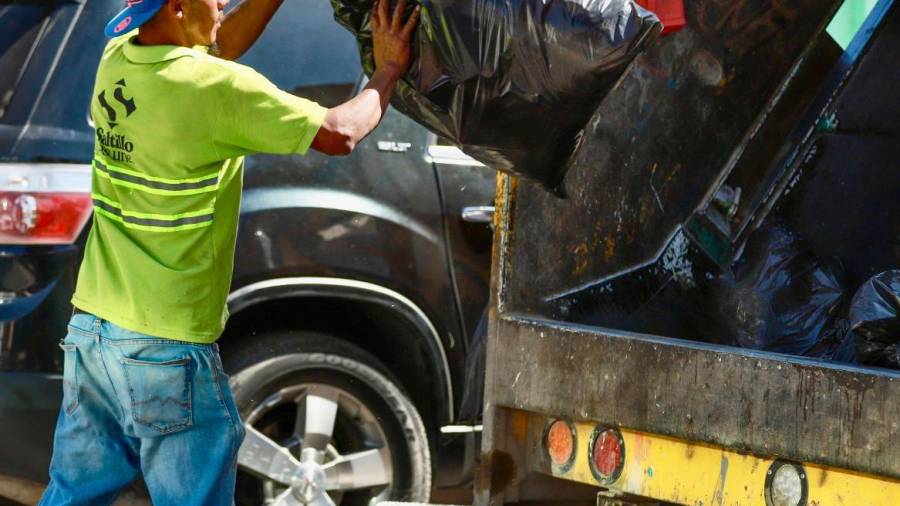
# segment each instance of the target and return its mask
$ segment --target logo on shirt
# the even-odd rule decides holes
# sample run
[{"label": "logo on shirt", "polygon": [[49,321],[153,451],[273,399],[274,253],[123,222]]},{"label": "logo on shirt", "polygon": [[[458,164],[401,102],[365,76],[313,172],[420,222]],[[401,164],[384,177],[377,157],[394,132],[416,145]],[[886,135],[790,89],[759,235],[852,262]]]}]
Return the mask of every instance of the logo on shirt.
[{"label": "logo on shirt", "polygon": [[96,136],[99,149],[108,160],[115,161],[131,162],[131,154],[135,146],[124,134],[116,134],[111,131],[124,119],[128,117],[136,111],[137,107],[134,98],[125,97],[126,82],[123,78],[116,82],[116,86],[112,91],[113,104],[107,99],[106,89],[102,91],[97,95],[97,100],[107,116],[108,130],[100,126],[96,127]]},{"label": "logo on shirt", "polygon": [[112,129],[119,123],[116,121],[121,121],[119,112],[124,112],[125,119],[137,110],[136,104],[133,98],[127,98],[124,93],[126,86],[126,80],[123,78],[115,83],[116,86],[111,94],[120,107],[118,112],[107,100],[106,90],[102,90],[97,97],[99,103],[106,113],[108,120],[109,128]]}]

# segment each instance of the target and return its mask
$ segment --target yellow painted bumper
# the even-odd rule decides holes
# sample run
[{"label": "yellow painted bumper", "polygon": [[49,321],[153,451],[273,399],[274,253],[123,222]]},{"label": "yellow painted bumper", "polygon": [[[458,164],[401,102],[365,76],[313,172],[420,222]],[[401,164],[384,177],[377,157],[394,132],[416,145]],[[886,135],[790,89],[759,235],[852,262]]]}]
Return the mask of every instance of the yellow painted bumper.
[{"label": "yellow painted bumper", "polygon": [[[717,447],[624,429],[620,429],[624,448],[621,472],[613,483],[603,484],[596,479],[590,468],[589,448],[592,434],[597,426],[589,423],[574,423],[576,438],[576,455],[570,467],[563,469],[551,467],[543,437],[551,420],[544,416],[518,412],[520,423],[525,422],[531,441],[541,440],[540,444],[530,445],[531,451],[542,453],[528,458],[536,471],[567,480],[596,485],[635,495],[687,505],[765,505],[766,478],[775,459],[755,456]],[[807,485],[807,504],[818,506],[864,506],[871,505],[900,506],[900,481],[846,470],[801,463]]]}]

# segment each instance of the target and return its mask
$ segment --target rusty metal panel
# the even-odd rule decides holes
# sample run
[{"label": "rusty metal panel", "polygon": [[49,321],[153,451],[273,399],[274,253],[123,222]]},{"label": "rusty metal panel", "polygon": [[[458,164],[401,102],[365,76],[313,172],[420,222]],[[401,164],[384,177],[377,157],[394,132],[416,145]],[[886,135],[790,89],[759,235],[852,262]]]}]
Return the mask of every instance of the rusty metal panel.
[{"label": "rusty metal panel", "polygon": [[[520,204],[513,219],[520,225],[514,230],[517,243],[510,251],[510,262],[517,274],[507,279],[511,305],[518,311],[545,314],[557,309],[551,299],[641,266],[658,258],[695,210],[708,200],[718,181],[728,175],[757,136],[766,133],[783,141],[784,131],[760,132],[760,128],[770,112],[783,110],[787,124],[799,115],[811,97],[788,92],[792,82],[807,75],[802,70],[815,63],[810,56],[828,57],[826,49],[815,50],[820,33],[840,2],[836,0],[686,0],[687,28],[666,38],[638,59],[616,89],[606,98],[585,131],[579,158],[563,183],[570,198],[560,199],[524,181],[517,194]],[[763,174],[769,168],[760,162],[747,170]],[[787,98],[795,106],[777,108]]]},{"label": "rusty metal panel", "polygon": [[502,350],[492,349],[493,384],[488,384],[491,404],[525,411],[608,424],[689,440],[711,443],[764,456],[775,456],[900,478],[900,373],[886,370],[879,374],[798,358],[681,341],[560,324],[556,322],[507,316],[496,320],[494,330],[502,339]]}]

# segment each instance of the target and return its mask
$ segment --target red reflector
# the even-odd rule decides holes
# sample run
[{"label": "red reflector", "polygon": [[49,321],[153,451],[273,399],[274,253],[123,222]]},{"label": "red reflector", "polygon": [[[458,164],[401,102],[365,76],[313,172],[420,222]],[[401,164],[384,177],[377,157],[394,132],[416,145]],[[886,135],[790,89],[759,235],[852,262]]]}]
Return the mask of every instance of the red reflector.
[{"label": "red reflector", "polygon": [[663,35],[683,29],[686,24],[686,21],[683,0],[635,0],[638,4],[657,15],[665,27],[662,32]]},{"label": "red reflector", "polygon": [[551,424],[546,436],[545,443],[547,451],[553,465],[559,468],[564,468],[569,466],[573,462],[576,444],[574,431],[571,425],[561,420],[557,420]]},{"label": "red reflector", "polygon": [[92,199],[89,193],[0,192],[0,244],[66,244],[73,243],[90,216],[92,208]]},{"label": "red reflector", "polygon": [[618,479],[624,463],[624,443],[617,429],[604,429],[597,428],[593,435],[590,454],[590,467],[596,479],[602,483],[611,483]]}]

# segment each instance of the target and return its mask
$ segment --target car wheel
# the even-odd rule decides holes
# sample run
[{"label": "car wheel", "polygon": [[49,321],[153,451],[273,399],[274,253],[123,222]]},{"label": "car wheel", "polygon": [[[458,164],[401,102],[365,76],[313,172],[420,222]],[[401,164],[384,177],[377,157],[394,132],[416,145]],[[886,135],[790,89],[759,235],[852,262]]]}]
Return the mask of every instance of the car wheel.
[{"label": "car wheel", "polygon": [[248,337],[242,345],[223,354],[235,399],[246,429],[246,436],[238,455],[238,475],[235,501],[239,505],[373,505],[385,500],[428,501],[431,485],[431,462],[428,436],[419,414],[387,369],[371,354],[336,337],[310,332],[279,332]]}]

